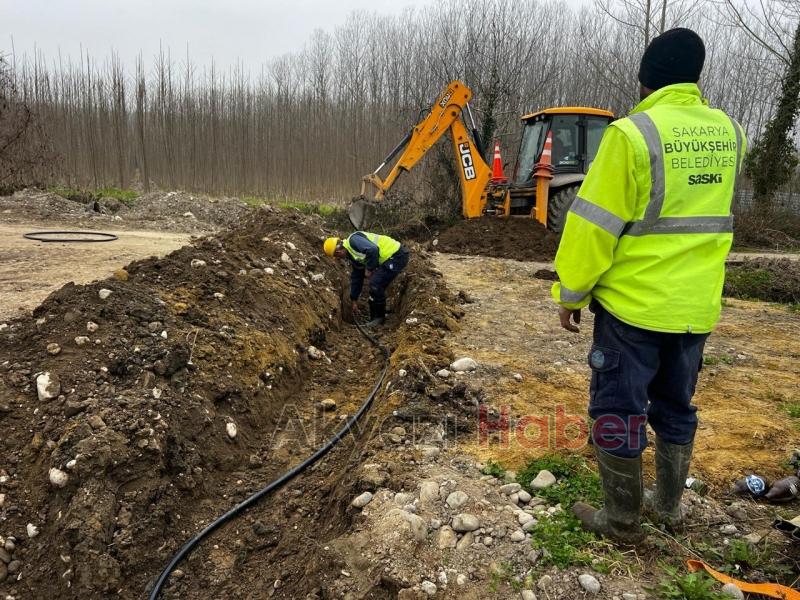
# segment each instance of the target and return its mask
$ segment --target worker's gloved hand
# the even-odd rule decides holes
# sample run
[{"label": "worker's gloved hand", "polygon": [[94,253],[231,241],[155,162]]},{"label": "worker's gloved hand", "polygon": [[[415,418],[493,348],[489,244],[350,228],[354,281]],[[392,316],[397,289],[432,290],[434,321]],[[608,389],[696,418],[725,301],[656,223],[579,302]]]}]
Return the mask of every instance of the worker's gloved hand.
[{"label": "worker's gloved hand", "polygon": [[[579,333],[580,329],[576,326],[580,323],[581,314],[581,310],[573,310],[562,307],[559,307],[559,317],[562,328],[575,333]],[[574,326],[570,321],[570,317],[575,322]]]},{"label": "worker's gloved hand", "polygon": [[360,315],[360,310],[358,305],[358,301],[352,300],[351,303],[351,309],[353,314],[356,315]]}]

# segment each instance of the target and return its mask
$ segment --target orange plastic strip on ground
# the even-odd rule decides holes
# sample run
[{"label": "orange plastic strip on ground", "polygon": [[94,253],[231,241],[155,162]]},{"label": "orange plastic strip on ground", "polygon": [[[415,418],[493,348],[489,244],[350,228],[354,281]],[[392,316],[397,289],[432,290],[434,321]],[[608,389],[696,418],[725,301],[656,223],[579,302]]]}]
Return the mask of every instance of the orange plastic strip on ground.
[{"label": "orange plastic strip on ground", "polygon": [[687,560],[688,569],[693,572],[704,569],[714,578],[723,583],[732,583],[744,592],[758,594],[782,600],[800,600],[800,591],[795,590],[782,585],[771,583],[749,583],[737,580],[713,569],[702,561],[696,560]]}]

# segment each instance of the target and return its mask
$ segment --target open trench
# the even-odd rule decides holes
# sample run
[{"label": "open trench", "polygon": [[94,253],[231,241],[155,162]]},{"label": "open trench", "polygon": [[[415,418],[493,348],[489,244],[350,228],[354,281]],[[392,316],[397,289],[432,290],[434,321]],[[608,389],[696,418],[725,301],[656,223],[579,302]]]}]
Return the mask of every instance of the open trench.
[{"label": "open trench", "polygon": [[[361,460],[364,443],[370,438],[364,432],[369,423],[365,420],[349,433],[332,452],[293,481],[218,530],[179,567],[178,577],[172,576],[162,598],[204,598],[301,597],[323,586],[326,575],[324,541],[337,536],[350,525],[348,476]],[[297,375],[297,388],[283,394],[283,403],[276,412],[273,423],[254,436],[249,445],[250,458],[246,468],[232,471],[216,484],[232,506],[303,460],[326,442],[360,406],[374,384],[385,359],[353,326],[347,326],[318,335],[317,346],[332,362],[312,361]],[[200,511],[192,517],[198,527],[217,515],[209,511]],[[323,399],[336,401],[336,410],[322,410],[320,404]]]},{"label": "open trench", "polygon": [[[240,230],[200,240],[163,258],[134,262],[119,276],[87,285],[67,285],[50,295],[30,316],[11,321],[0,333],[0,456],[0,538],[14,540],[15,572],[0,581],[0,593],[30,598],[142,598],[181,545],[223,513],[311,454],[357,410],[383,366],[382,354],[342,318],[340,284],[347,276],[344,267],[319,257],[319,240],[326,235],[320,220],[264,210]],[[332,597],[326,581],[341,570],[323,546],[349,526],[353,513],[349,506],[356,467],[369,457],[383,422],[395,406],[384,388],[368,418],[318,464],[203,542],[171,576],[162,598]],[[425,357],[442,351],[443,331],[453,323],[453,301],[428,263],[419,256],[392,286],[395,311],[380,337],[399,356]],[[322,400],[335,401],[335,410],[322,410]]]}]

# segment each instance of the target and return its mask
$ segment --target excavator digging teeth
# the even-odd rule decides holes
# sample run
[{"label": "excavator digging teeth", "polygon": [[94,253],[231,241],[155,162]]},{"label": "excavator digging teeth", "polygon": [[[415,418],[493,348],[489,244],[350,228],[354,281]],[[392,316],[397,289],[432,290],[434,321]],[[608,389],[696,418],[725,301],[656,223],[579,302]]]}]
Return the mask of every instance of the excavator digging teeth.
[{"label": "excavator digging teeth", "polygon": [[374,220],[376,208],[375,204],[366,200],[362,197],[357,197],[352,202],[348,210],[348,217],[353,227],[358,230],[367,229]]}]

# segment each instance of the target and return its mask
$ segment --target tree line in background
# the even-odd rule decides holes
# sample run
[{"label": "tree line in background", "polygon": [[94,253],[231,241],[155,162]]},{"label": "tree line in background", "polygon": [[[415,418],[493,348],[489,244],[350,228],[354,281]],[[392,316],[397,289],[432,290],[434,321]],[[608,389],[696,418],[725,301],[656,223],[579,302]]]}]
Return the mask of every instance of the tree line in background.
[{"label": "tree line in background", "polygon": [[[272,58],[255,74],[238,65],[226,70],[192,64],[190,56],[177,57],[166,49],[149,61],[140,56],[131,73],[115,53],[102,63],[93,57],[13,56],[0,65],[0,188],[33,183],[100,188],[138,185],[232,195],[326,200],[353,197],[359,190],[360,177],[371,170],[420,117],[448,81],[459,78],[474,90],[473,108],[484,140],[500,139],[507,161],[513,161],[521,132],[519,116],[539,108],[563,105],[596,105],[623,116],[638,100],[637,68],[642,51],[652,36],[677,25],[698,30],[707,45],[707,59],[701,85],[710,102],[742,122],[751,139],[762,139],[748,164],[756,175],[771,165],[770,148],[781,138],[786,165],[769,176],[790,179],[796,164],[795,126],[800,86],[800,10],[792,0],[761,0],[757,8],[730,0],[597,0],[593,6],[573,6],[561,0],[491,0],[478,4],[447,0],[421,10],[407,10],[397,17],[354,12],[345,24],[329,32],[316,30],[301,51]],[[415,172],[412,183],[427,196],[454,197],[456,183],[448,145],[443,143]],[[37,156],[40,160],[9,169],[9,147],[13,156]],[[30,135],[17,135],[17,126],[31,114],[38,116]]]}]

